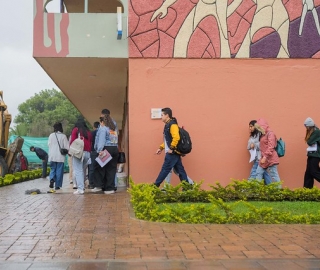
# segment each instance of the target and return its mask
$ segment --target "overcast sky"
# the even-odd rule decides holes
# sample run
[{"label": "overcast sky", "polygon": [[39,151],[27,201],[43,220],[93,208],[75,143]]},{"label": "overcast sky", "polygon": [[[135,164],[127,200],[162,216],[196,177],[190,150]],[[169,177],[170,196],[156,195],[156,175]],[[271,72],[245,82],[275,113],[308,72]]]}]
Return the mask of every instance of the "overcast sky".
[{"label": "overcast sky", "polygon": [[[18,114],[18,105],[22,103],[39,92],[44,89],[58,89],[56,85],[40,66],[32,56],[33,38],[33,0],[20,0],[16,1],[8,0],[0,0],[0,90],[4,90],[3,98],[8,107],[8,111],[12,114],[13,118]],[[59,0],[55,0],[48,5],[48,10],[53,12],[59,9]]]}]

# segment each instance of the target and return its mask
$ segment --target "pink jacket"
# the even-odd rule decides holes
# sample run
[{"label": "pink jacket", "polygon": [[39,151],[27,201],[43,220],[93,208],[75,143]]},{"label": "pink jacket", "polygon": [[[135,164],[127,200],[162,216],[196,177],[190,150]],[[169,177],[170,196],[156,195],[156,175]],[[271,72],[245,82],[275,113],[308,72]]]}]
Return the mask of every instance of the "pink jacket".
[{"label": "pink jacket", "polygon": [[277,144],[277,140],[275,134],[271,131],[267,122],[265,119],[259,119],[257,122],[258,125],[262,127],[265,131],[265,135],[262,135],[260,139],[260,144],[261,158],[266,157],[266,162],[262,165],[259,161],[259,165],[263,168],[267,168],[273,165],[279,164],[279,158],[277,153],[275,150],[275,148]]}]

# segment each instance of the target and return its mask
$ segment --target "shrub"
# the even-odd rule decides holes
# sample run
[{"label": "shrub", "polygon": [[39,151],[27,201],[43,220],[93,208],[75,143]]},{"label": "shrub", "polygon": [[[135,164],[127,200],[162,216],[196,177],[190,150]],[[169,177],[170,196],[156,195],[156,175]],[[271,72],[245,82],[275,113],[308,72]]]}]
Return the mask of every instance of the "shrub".
[{"label": "shrub", "polygon": [[[239,181],[235,180],[224,188],[217,182],[215,186],[211,186],[212,190],[206,191],[201,189],[202,182],[196,183],[192,186],[186,183],[182,183],[174,187],[169,185],[165,185],[165,193],[154,185],[146,184],[135,184],[130,177],[130,188],[128,191],[131,195],[131,202],[137,218],[150,221],[172,222],[179,223],[211,223],[222,224],[227,223],[231,224],[236,223],[265,224],[292,223],[315,224],[320,223],[320,210],[315,214],[304,214],[296,215],[289,212],[274,211],[272,207],[256,207],[247,201],[270,201],[274,202],[279,201],[320,201],[320,190],[316,188],[310,189],[300,188],[293,190],[287,188],[279,189],[279,183],[273,183],[267,186],[258,181]],[[241,202],[248,210],[238,213],[234,210],[235,206]],[[197,203],[186,206],[184,202]],[[231,205],[227,202],[236,202]]]}]

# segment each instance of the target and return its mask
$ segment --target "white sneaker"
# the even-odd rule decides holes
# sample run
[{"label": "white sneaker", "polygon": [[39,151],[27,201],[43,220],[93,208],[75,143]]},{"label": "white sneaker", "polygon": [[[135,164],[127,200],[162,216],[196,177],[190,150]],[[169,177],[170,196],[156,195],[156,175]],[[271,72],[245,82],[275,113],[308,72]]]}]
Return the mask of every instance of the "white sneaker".
[{"label": "white sneaker", "polygon": [[113,190],[109,191],[104,191],[104,194],[114,194],[116,192]]},{"label": "white sneaker", "polygon": [[73,194],[79,195],[83,195],[84,193],[84,191],[80,190],[76,190]]},{"label": "white sneaker", "polygon": [[91,192],[99,192],[103,190],[100,188],[96,188],[96,187],[92,189],[91,188]]}]

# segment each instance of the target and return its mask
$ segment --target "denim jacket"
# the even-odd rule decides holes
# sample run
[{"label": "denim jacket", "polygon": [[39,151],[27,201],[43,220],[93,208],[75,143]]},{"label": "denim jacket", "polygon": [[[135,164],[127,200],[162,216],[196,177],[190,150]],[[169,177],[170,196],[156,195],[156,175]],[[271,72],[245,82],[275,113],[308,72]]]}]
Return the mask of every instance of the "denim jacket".
[{"label": "denim jacket", "polygon": [[111,130],[110,128],[105,126],[101,126],[97,131],[95,141],[94,149],[98,152],[102,151],[105,146],[118,146],[118,132],[117,127],[115,131]]}]

